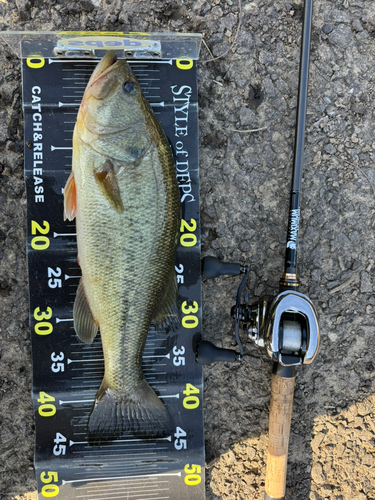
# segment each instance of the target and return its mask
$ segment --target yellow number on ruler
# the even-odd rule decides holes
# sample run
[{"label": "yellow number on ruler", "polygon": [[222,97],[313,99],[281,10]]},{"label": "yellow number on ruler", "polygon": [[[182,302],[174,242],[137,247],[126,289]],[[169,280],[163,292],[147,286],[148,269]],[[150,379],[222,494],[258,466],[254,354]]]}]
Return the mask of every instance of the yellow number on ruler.
[{"label": "yellow number on ruler", "polygon": [[[31,247],[35,250],[44,250],[48,248],[50,244],[50,239],[46,236],[35,236],[31,242]],[[45,235],[49,233],[50,227],[49,223],[47,221],[43,221],[43,227],[40,226],[36,221],[32,220],[31,223],[31,234],[36,235],[38,231],[40,234]]]},{"label": "yellow number on ruler", "polygon": [[187,306],[187,301],[183,301],[181,308],[182,312],[186,315],[182,318],[182,324],[184,328],[191,329],[197,327],[199,323],[198,317],[193,314],[188,314],[191,313],[196,313],[198,310],[198,302],[194,301],[192,306]]},{"label": "yellow number on ruler", "polygon": [[193,60],[189,59],[180,59],[176,60],[176,66],[180,69],[184,70],[188,70],[192,68],[193,66]]},{"label": "yellow number on ruler", "polygon": [[53,332],[53,327],[51,323],[47,321],[41,321],[43,320],[47,320],[51,318],[52,316],[52,309],[49,307],[46,308],[46,311],[42,312],[40,312],[40,307],[37,307],[34,311],[34,318],[37,322],[34,327],[34,330],[36,334],[41,335],[48,335]]},{"label": "yellow number on ruler", "polygon": [[[41,404],[39,408],[38,407],[38,412],[40,416],[47,417],[53,416],[56,412],[56,407],[52,404],[49,402],[55,401],[55,398],[42,391],[42,392],[39,393],[39,398],[37,401]],[[44,481],[41,479],[44,482],[50,482],[48,481]]]},{"label": "yellow number on ruler", "polygon": [[186,396],[183,400],[183,405],[185,409],[195,409],[199,406],[200,402],[198,397],[191,394],[199,394],[200,390],[191,384],[187,382],[185,390],[183,392]]},{"label": "yellow number on ruler", "polygon": [[26,59],[27,64],[29,67],[34,69],[38,69],[43,67],[45,63],[45,59],[37,56],[33,57],[30,57]]},{"label": "yellow number on ruler", "polygon": [[44,483],[46,483],[42,488],[41,492],[44,497],[49,498],[53,497],[58,495],[59,491],[59,487],[55,484],[50,484],[48,483],[57,482],[58,480],[58,474],[59,473],[50,471],[46,473],[46,472],[43,471],[40,475],[40,480]]},{"label": "yellow number on ruler", "polygon": [[185,484],[191,486],[200,484],[201,480],[201,476],[199,475],[201,472],[201,467],[200,465],[192,464],[190,467],[190,464],[186,464],[188,465],[185,465],[184,470],[187,475],[185,477]]},{"label": "yellow number on ruler", "polygon": [[[197,242],[197,237],[193,234],[188,234],[195,231],[197,227],[197,222],[193,219],[190,220],[190,224],[186,221],[182,219],[181,222],[180,228],[180,232],[183,233],[180,237],[180,241],[181,245],[186,247],[190,247],[194,246]],[[186,230],[189,232],[185,233],[185,231]]]}]

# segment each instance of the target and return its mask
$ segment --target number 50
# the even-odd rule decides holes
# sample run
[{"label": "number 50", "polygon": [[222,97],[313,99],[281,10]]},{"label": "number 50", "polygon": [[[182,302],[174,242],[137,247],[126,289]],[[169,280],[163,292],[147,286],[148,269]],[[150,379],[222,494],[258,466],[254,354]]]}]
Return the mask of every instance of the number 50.
[{"label": "number 50", "polygon": [[[57,496],[59,492],[59,488],[58,485],[54,484],[45,484],[42,488],[41,492],[43,496],[49,498]],[[43,471],[40,475],[40,480],[44,483],[48,483],[57,482],[58,480],[58,473],[49,471],[47,473]]]}]

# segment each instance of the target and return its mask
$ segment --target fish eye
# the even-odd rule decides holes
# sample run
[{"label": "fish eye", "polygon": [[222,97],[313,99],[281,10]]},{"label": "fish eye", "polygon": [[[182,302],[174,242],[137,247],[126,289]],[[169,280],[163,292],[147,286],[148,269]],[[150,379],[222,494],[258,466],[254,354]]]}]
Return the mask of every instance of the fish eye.
[{"label": "fish eye", "polygon": [[128,81],[126,81],[123,87],[125,92],[129,94],[134,95],[137,93],[137,90],[135,86],[132,82]]}]

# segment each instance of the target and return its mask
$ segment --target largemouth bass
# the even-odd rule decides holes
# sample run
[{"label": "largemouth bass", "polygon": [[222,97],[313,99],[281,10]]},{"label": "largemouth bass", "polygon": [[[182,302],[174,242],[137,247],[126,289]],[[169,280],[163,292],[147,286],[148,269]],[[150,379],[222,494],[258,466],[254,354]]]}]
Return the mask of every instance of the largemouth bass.
[{"label": "largemouth bass", "polygon": [[88,425],[89,442],[103,442],[127,433],[149,436],[167,436],[170,432],[170,417],[164,404],[145,380],[141,367],[141,359],[150,323],[160,324],[166,316],[176,314],[177,286],[174,265],[175,248],[180,216],[179,194],[171,150],[161,127],[141,91],[140,86],[126,61],[117,59],[113,52],[108,52],[96,67],[88,83],[78,114],[73,136],[73,156],[72,171],[64,189],[64,217],[70,220],[76,218],[78,253],[78,261],[82,271],[73,310],[75,332],[84,343],[92,343],[100,327],[105,363],[104,378],[95,398]]}]

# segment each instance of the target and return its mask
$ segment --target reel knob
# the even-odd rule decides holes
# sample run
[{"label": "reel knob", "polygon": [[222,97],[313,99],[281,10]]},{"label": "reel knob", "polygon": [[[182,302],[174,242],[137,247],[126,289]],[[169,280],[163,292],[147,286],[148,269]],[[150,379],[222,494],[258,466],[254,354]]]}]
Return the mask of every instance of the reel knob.
[{"label": "reel knob", "polygon": [[230,362],[241,361],[242,359],[240,354],[233,350],[223,348],[219,348],[210,342],[202,340],[197,346],[196,355],[196,361],[201,365],[207,365],[217,361],[226,362]]},{"label": "reel knob", "polygon": [[202,261],[202,276],[204,280],[213,279],[219,276],[224,275],[234,276],[240,274],[242,270],[240,264],[234,263],[226,263],[219,260],[219,259],[212,256],[206,256]]}]

